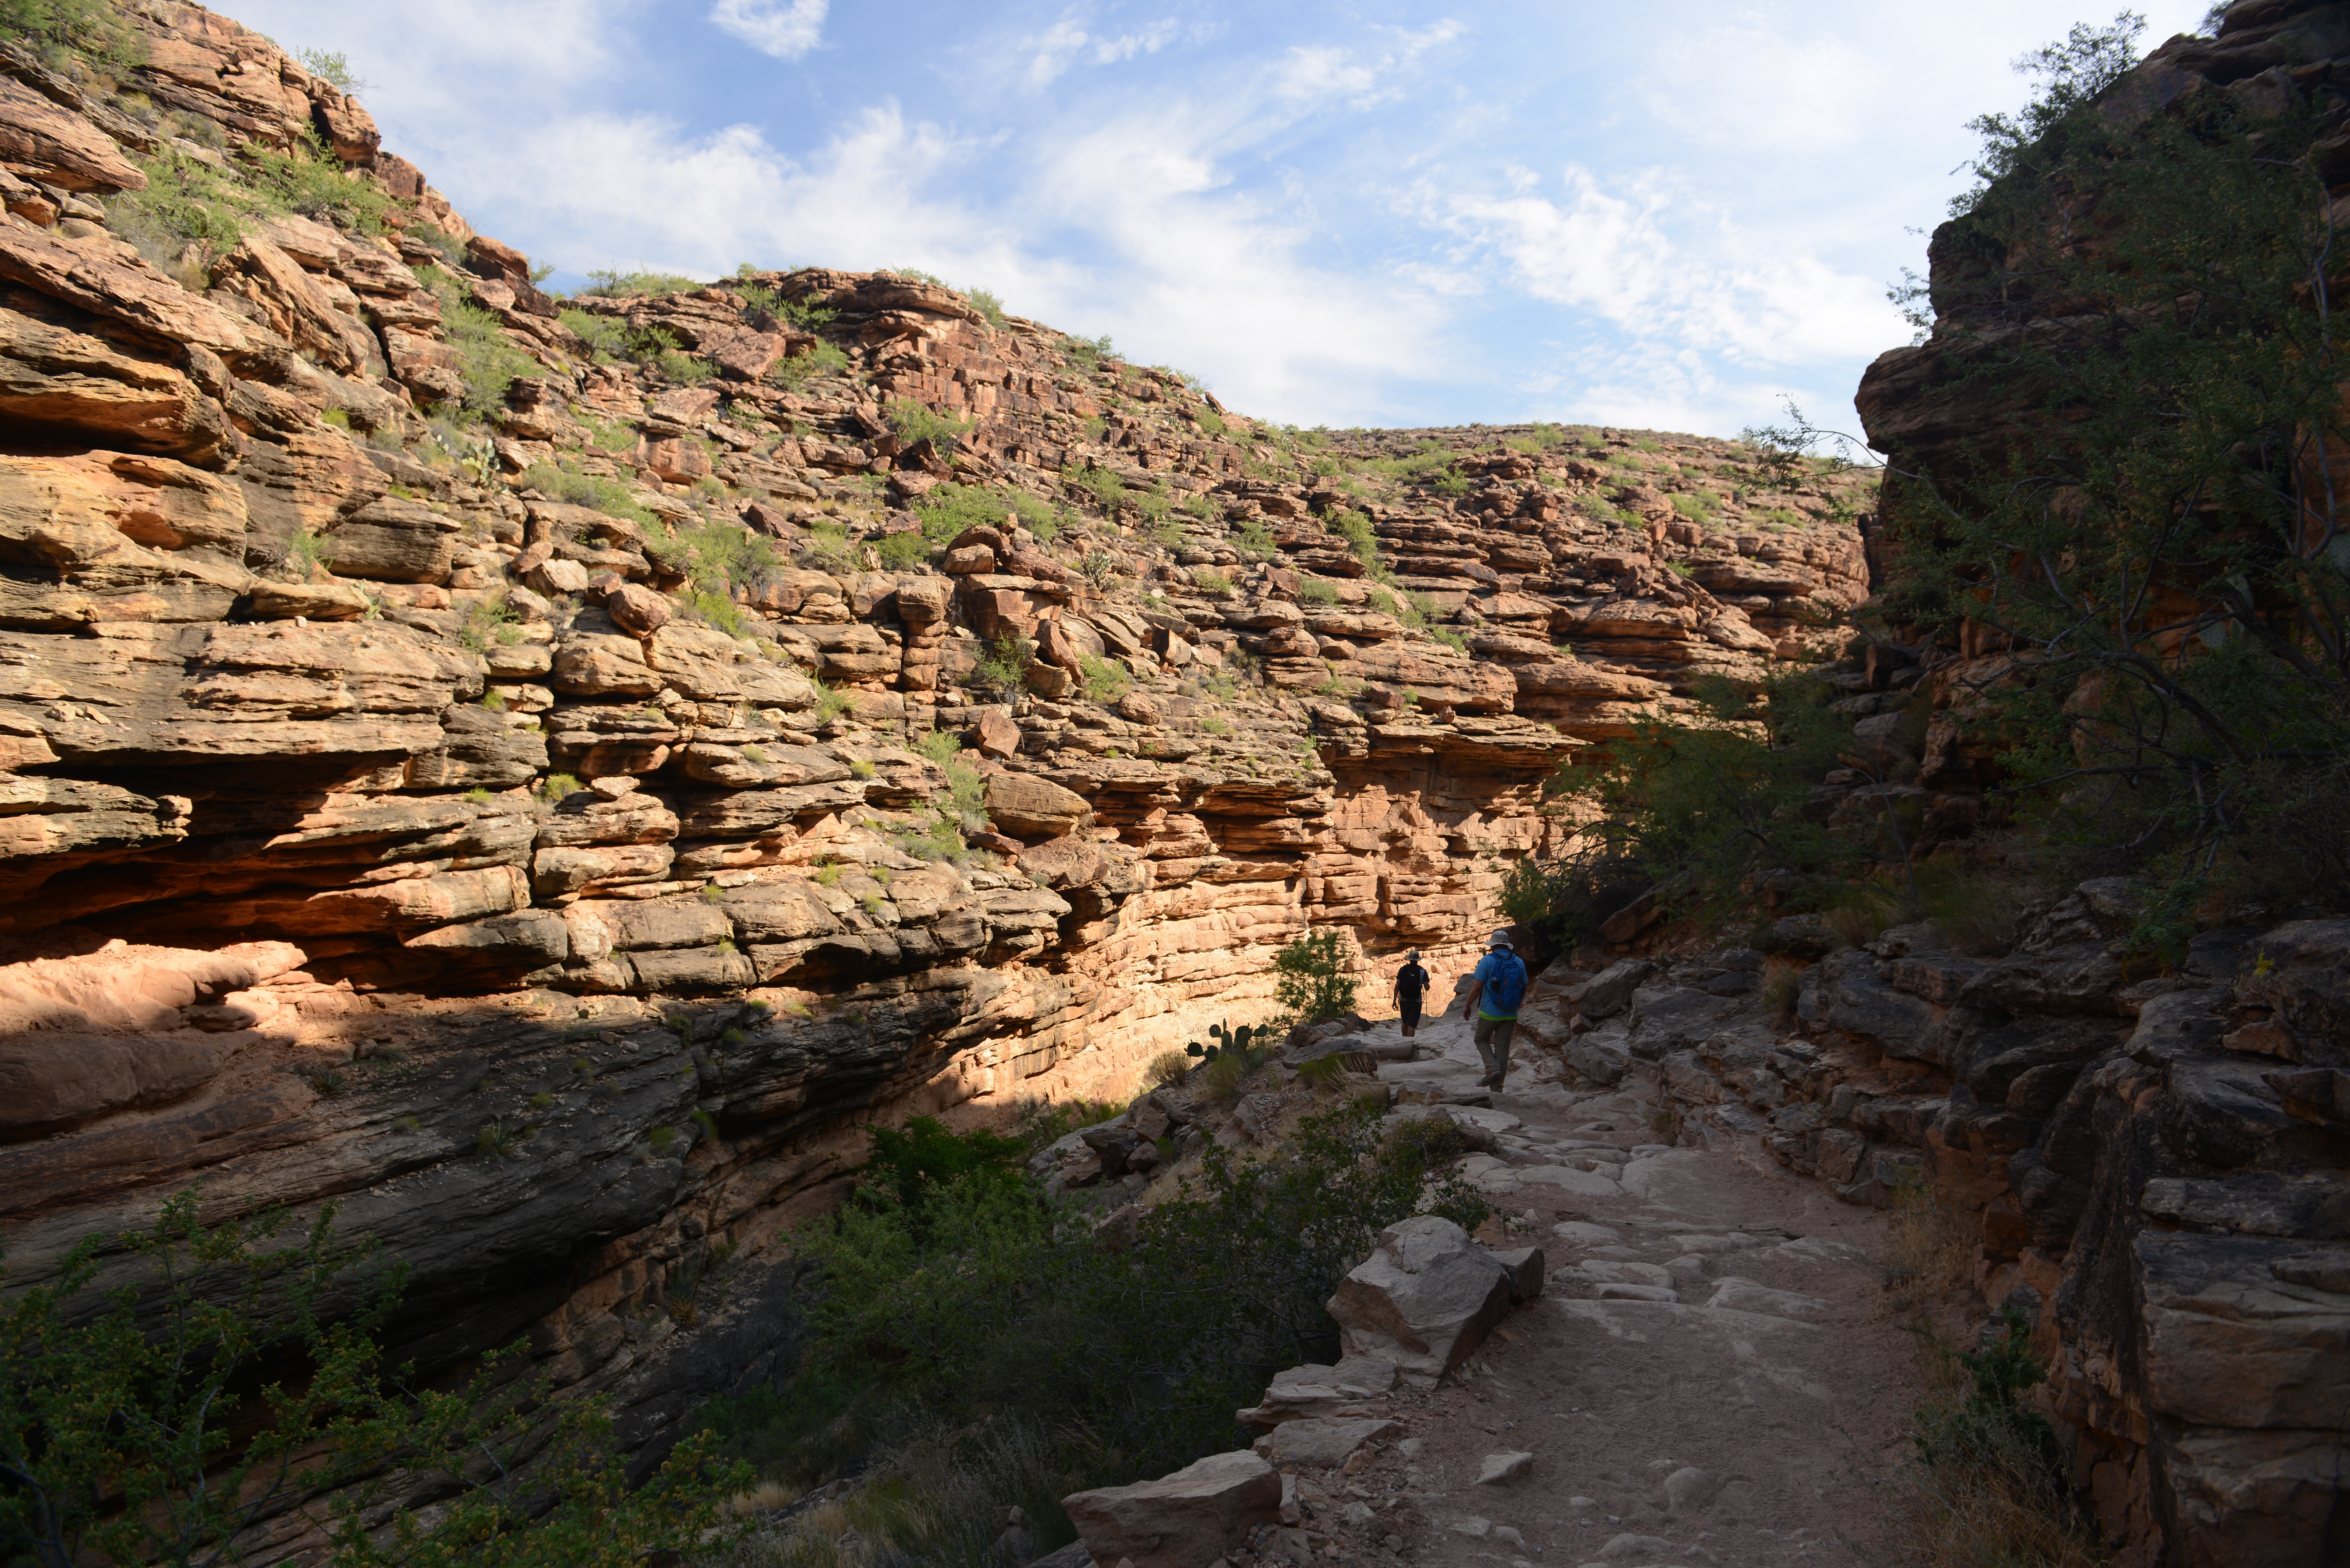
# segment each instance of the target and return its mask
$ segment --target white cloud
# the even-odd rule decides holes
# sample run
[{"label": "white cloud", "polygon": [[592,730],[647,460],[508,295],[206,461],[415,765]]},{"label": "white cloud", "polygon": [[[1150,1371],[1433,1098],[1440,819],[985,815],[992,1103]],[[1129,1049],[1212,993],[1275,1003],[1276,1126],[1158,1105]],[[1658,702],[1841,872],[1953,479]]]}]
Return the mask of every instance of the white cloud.
[{"label": "white cloud", "polygon": [[1868,353],[1900,339],[1900,322],[1875,281],[1839,272],[1815,256],[1743,229],[1724,213],[1652,173],[1607,186],[1587,169],[1571,165],[1563,172],[1563,196],[1420,192],[1420,208],[1476,251],[1506,264],[1516,283],[1533,297],[1595,315],[1635,339],[1675,344],[1752,364],[1802,363]]},{"label": "white cloud", "polygon": [[1154,54],[1176,40],[1181,31],[1173,20],[1163,19],[1136,32],[1110,36],[1089,31],[1075,20],[1066,16],[1028,44],[1031,53],[1025,75],[1032,88],[1047,85],[1083,58],[1097,65],[1111,65]]},{"label": "white cloud", "polygon": [[785,61],[797,60],[817,47],[828,8],[828,0],[717,0],[707,16],[710,23],[764,53]]},{"label": "white cloud", "polygon": [[1334,45],[1297,46],[1288,51],[1274,77],[1280,95],[1300,102],[1342,98],[1353,100],[1357,108],[1367,107],[1380,96],[1376,91],[1381,82],[1417,62],[1424,53],[1461,37],[1468,29],[1449,17],[1418,32],[1382,28],[1372,31],[1393,35],[1384,47],[1369,50]]}]

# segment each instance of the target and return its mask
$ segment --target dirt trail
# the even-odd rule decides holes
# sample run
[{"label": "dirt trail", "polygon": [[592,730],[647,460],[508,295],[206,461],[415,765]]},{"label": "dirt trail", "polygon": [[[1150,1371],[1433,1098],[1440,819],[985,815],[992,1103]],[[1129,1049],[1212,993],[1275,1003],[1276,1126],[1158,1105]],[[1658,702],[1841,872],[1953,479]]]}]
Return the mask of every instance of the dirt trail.
[{"label": "dirt trail", "polygon": [[[1393,1518],[1402,1552],[1415,1563],[1565,1564],[1664,1561],[1761,1565],[1846,1561],[1845,1539],[1869,1532],[1871,1508],[1866,1480],[1898,1459],[1902,1423],[1919,1395],[1912,1341],[1898,1322],[1880,1317],[1876,1259],[1887,1242],[1883,1218],[1788,1175],[1762,1154],[1669,1147],[1651,1128],[1655,1085],[1628,1077],[1622,1090],[1584,1095],[1536,1080],[1523,1044],[1505,1091],[1474,1116],[1498,1135],[1500,1154],[1471,1156],[1463,1171],[1514,1220],[1513,1241],[1541,1244],[1552,1272],[1544,1297],[1514,1314],[1455,1380],[1431,1394],[1402,1397],[1411,1435],[1331,1499]],[[1458,1009],[1418,1035],[1439,1057],[1380,1069],[1398,1088],[1472,1093],[1482,1067]],[[1477,1484],[1487,1455],[1531,1452],[1532,1474],[1509,1485]]]}]

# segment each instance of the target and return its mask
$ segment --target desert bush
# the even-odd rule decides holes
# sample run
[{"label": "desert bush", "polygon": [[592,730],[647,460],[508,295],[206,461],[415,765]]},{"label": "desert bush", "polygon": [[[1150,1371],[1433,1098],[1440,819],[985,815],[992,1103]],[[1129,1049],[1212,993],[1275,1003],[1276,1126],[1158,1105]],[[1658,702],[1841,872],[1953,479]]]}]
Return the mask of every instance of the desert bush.
[{"label": "desert bush", "polygon": [[504,406],[511,383],[519,377],[536,374],[542,369],[535,359],[513,345],[494,316],[472,302],[468,286],[455,275],[434,265],[417,268],[418,276],[440,302],[447,340],[463,359],[459,373],[463,388],[459,402],[463,412],[477,419]]},{"label": "desert bush", "polygon": [[690,276],[639,268],[635,270],[595,269],[586,274],[591,281],[584,294],[608,297],[691,292],[704,286]]},{"label": "desert bush", "polygon": [[2023,1397],[2043,1378],[2022,1313],[2008,1308],[1987,1325],[1975,1350],[1958,1350],[1931,1330],[1921,1329],[1919,1353],[1929,1388],[1925,1402],[1911,1415],[1911,1460],[1871,1487],[1878,1509],[1874,1537],[1854,1542],[1865,1559],[1918,1568],[1972,1568],[1984,1563],[2030,1564],[2034,1568],[2098,1568],[2116,1560],[2065,1486],[2062,1456],[2048,1423]]},{"label": "desert bush", "polygon": [[1229,1053],[1218,1054],[1204,1065],[1201,1080],[1203,1090],[1210,1099],[1220,1105],[1231,1105],[1241,1097],[1253,1064],[1245,1054]]},{"label": "desert bush", "polygon": [[[878,1387],[943,1425],[983,1408],[1055,1430],[1075,1426],[1119,1434],[1121,1478],[1158,1473],[1236,1443],[1231,1411],[1261,1390],[1265,1369],[1330,1353],[1336,1335],[1323,1305],[1340,1277],[1368,1251],[1379,1228],[1419,1210],[1426,1171],[1380,1160],[1378,1109],[1349,1102],[1300,1122],[1288,1158],[1239,1163],[1211,1144],[1196,1183],[1141,1215],[1125,1241],[1099,1235],[1075,1203],[1047,1202],[1036,1182],[1009,1161],[974,1155],[972,1173],[922,1179],[916,1212],[899,1199],[895,1172],[877,1173],[837,1214],[797,1232],[797,1250],[819,1266],[821,1285],[808,1304],[813,1342],[806,1367],[851,1386]],[[1473,1192],[1445,1183],[1432,1195],[1440,1210],[1472,1226],[1489,1211]]]},{"label": "desert bush", "polygon": [[1643,885],[1671,886],[1680,906],[1717,917],[1743,902],[1743,880],[1757,871],[1842,872],[1864,859],[1871,844],[1831,834],[1801,809],[1849,737],[1846,722],[1827,707],[1828,688],[1808,677],[1779,678],[1754,694],[1713,680],[1697,683],[1700,722],[1650,722],[1592,757],[1563,763],[1549,788],[1594,815],[1573,855],[1555,862],[1521,861],[1507,874],[1504,908],[1515,919],[1546,921],[1562,940],[1586,940]]},{"label": "desert bush", "polygon": [[[2024,651],[2028,667],[1950,715],[1966,738],[2000,753],[2022,818],[2045,844],[2040,858],[2056,876],[2130,873],[2218,895],[2242,885],[2284,903],[2338,904],[2350,883],[2350,533],[2335,489],[2314,481],[2350,433],[2338,389],[2350,329],[2320,282],[2338,240],[2311,173],[2327,136],[2323,102],[2294,88],[2263,109],[2228,98],[2141,119],[2107,118],[2095,100],[2132,64],[2138,22],[2126,15],[2107,28],[2080,27],[2026,62],[2042,80],[2022,113],[1980,117],[1977,179],[1936,241],[1944,281],[1910,297],[1967,396],[2013,410],[1991,445],[1928,474],[1905,460],[1887,518],[1901,560],[1883,596],[1888,616],[1950,635],[1965,620]],[[2093,244],[2057,232],[2087,192],[2103,217]]]},{"label": "desert bush", "polygon": [[1327,606],[1337,603],[1336,586],[1326,579],[1311,576],[1301,581],[1296,597],[1300,604]]},{"label": "desert bush", "polygon": [[1144,1075],[1147,1083],[1154,1088],[1180,1083],[1189,1075],[1192,1063],[1182,1052],[1170,1050],[1155,1055],[1146,1068]]},{"label": "desert bush", "polygon": [[1351,955],[1346,936],[1333,929],[1310,933],[1283,949],[1273,961],[1277,976],[1276,999],[1280,1006],[1299,1022],[1308,1023],[1336,1017],[1354,1009],[1357,984],[1348,972]]},{"label": "desert bush", "polygon": [[1311,1059],[1296,1068],[1298,1080],[1318,1092],[1326,1091],[1343,1084],[1347,1076],[1346,1064],[1336,1054],[1331,1054]]},{"label": "desert bush", "polygon": [[1117,660],[1102,657],[1080,656],[1080,674],[1085,695],[1089,701],[1104,704],[1116,702],[1131,690],[1131,679],[1125,666]]},{"label": "desert bush", "polygon": [[967,684],[1008,693],[1021,685],[1034,659],[1035,646],[1034,640],[1006,633],[994,639],[966,678]]},{"label": "desert bush", "polygon": [[846,351],[832,343],[819,341],[813,349],[779,359],[766,375],[769,381],[788,390],[795,390],[816,379],[845,374],[850,369],[850,360]]},{"label": "desert bush", "polygon": [[[244,1560],[229,1542],[241,1532],[310,1502],[334,1568],[511,1563],[518,1568],[612,1568],[691,1547],[719,1523],[722,1499],[748,1480],[748,1467],[717,1460],[711,1437],[689,1439],[642,1489],[630,1489],[601,1408],[591,1400],[553,1400],[522,1343],[489,1354],[471,1379],[445,1389],[411,1390],[411,1368],[386,1366],[377,1338],[398,1307],[405,1270],[339,1241],[331,1202],[293,1245],[266,1249],[285,1225],[282,1214],[202,1225],[196,1190],[172,1197],[149,1231],[87,1240],[66,1256],[52,1282],[21,1291],[0,1312],[0,1543],[12,1563],[213,1564]],[[90,1299],[103,1252],[126,1244],[144,1272],[102,1304]],[[393,1500],[432,1496],[429,1516]]]},{"label": "desert bush", "polygon": [[1774,1019],[1783,1023],[1793,1018],[1801,989],[1802,966],[1782,958],[1766,961],[1763,970],[1760,998],[1767,1012]]}]

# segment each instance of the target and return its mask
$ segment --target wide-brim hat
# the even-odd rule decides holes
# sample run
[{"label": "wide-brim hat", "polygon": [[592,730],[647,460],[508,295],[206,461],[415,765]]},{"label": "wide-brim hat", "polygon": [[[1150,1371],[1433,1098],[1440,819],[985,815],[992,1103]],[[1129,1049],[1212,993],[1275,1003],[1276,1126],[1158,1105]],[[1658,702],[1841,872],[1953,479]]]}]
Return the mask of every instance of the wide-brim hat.
[{"label": "wide-brim hat", "polygon": [[1496,947],[1513,948],[1513,943],[1507,930],[1494,930],[1484,944],[1489,948]]}]

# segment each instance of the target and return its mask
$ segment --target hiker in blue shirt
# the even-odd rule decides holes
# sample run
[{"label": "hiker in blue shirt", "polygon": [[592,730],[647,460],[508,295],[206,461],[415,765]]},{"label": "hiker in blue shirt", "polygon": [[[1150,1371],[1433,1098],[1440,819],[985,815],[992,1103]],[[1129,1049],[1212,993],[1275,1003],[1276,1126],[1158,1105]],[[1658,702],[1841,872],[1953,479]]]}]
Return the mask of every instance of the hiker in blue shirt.
[{"label": "hiker in blue shirt", "polygon": [[1488,940],[1486,953],[1470,977],[1471,982],[1464,1002],[1464,1012],[1473,1012],[1472,1035],[1488,1072],[1479,1080],[1480,1085],[1501,1091],[1507,1072],[1511,1043],[1519,1008],[1529,981],[1525,966],[1515,954],[1507,930],[1495,930]]}]

